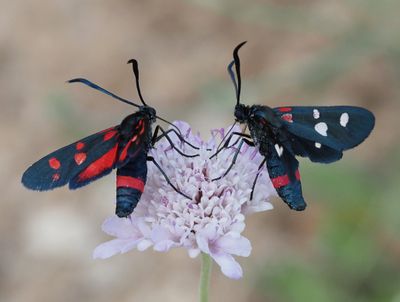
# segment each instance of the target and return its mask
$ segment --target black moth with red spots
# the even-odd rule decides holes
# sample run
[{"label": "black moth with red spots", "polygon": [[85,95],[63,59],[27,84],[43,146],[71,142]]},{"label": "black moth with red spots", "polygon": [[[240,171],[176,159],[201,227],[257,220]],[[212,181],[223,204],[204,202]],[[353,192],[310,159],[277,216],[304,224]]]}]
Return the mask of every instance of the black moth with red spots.
[{"label": "black moth with red spots", "polygon": [[[240,103],[241,84],[239,50],[246,42],[242,42],[233,50],[233,61],[228,65],[228,70],[235,87],[237,102],[234,113],[236,122],[243,123],[249,127],[250,135],[236,132],[232,133],[215,155],[228,146],[233,136],[239,136],[236,142],[240,142],[231,165],[222,177],[227,174],[233,165],[243,143],[258,147],[260,152],[265,158],[260,167],[266,163],[270,179],[278,194],[291,209],[301,211],[307,207],[303,197],[300,179],[299,164],[295,156],[308,157],[312,162],[330,163],[341,159],[343,151],[359,145],[372,131],[375,121],[374,115],[366,109],[358,107],[348,106],[285,107],[271,108],[267,106],[257,105],[247,106]],[[257,175],[253,184],[253,192],[258,176]],[[235,64],[236,78],[232,69]]]},{"label": "black moth with red spots", "polygon": [[80,78],[69,80],[70,83],[77,82],[82,83],[124,102],[139,108],[138,111],[128,116],[118,125],[89,136],[53,152],[39,160],[26,170],[22,177],[22,183],[29,189],[41,191],[49,190],[69,184],[69,189],[77,189],[97,179],[110,173],[113,169],[117,168],[117,195],[116,214],[120,217],[126,217],[132,213],[138,202],[143,192],[147,177],[147,161],[152,161],[164,176],[167,182],[179,193],[186,197],[190,198],[175,187],[168,178],[156,161],[148,155],[149,149],[159,140],[164,137],[169,141],[172,147],[183,156],[193,157],[198,155],[188,155],[183,153],[174,145],[169,137],[170,132],[175,133],[183,142],[188,144],[195,149],[199,149],[185,141],[177,130],[173,129],[165,131],[158,125],[152,134],[152,124],[158,119],[170,123],[156,115],[155,109],[147,105],[144,101],[140,91],[138,66],[136,60],[130,60],[135,76],[138,93],[143,107],[120,97],[85,79]]}]

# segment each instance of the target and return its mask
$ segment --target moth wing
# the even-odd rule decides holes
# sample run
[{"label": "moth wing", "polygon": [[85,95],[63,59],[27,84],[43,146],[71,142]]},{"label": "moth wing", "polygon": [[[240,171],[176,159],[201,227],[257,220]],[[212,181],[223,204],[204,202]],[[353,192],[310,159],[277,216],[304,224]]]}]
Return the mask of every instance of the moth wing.
[{"label": "moth wing", "polygon": [[[41,191],[50,190],[65,185],[70,182],[69,188],[74,189],[86,184],[107,174],[115,167],[116,158],[118,149],[119,131],[119,126],[115,126],[89,136],[55,151],[49,154],[36,162],[25,171],[22,177],[22,183],[29,189]],[[72,179],[78,175],[89,176],[80,182]]]},{"label": "moth wing", "polygon": [[286,134],[287,139],[286,146],[290,150],[289,143],[294,154],[309,157],[312,161],[328,163],[338,160],[342,157],[342,151],[355,147],[368,137],[374,126],[375,120],[374,115],[366,109],[358,107],[348,106],[322,106],[318,107],[279,107],[273,109],[276,116],[280,117],[283,124],[281,131],[282,135]]}]

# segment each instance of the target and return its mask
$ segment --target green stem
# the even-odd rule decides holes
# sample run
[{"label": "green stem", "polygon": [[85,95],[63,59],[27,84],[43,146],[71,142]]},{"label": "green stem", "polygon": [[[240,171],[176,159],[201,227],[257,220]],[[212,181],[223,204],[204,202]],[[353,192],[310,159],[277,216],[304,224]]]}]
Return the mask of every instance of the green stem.
[{"label": "green stem", "polygon": [[208,302],[209,292],[209,286],[211,273],[212,263],[212,259],[208,254],[202,253],[201,275],[200,280],[200,302]]}]

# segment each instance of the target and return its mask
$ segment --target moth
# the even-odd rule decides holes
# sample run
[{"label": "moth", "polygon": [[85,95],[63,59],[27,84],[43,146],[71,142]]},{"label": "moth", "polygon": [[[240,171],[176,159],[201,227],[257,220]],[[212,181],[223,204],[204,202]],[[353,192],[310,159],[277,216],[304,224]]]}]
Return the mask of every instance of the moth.
[{"label": "moth", "polygon": [[[254,105],[248,106],[240,102],[241,86],[240,63],[238,51],[247,42],[242,42],[233,50],[233,60],[228,66],[228,71],[235,88],[236,96],[236,104],[234,112],[235,122],[246,125],[249,129],[250,135],[243,132],[234,132],[228,136],[226,140],[213,156],[215,156],[224,149],[228,147],[232,137],[237,137],[235,144],[239,143],[231,164],[223,175],[214,179],[220,179],[228,173],[234,164],[243,144],[258,147],[260,153],[264,158],[259,168],[266,164],[270,179],[280,198],[293,210],[301,211],[306,208],[306,203],[303,197],[298,162],[295,156],[308,157],[312,162],[323,163],[331,163],[341,159],[344,151],[355,147],[365,140],[374,128],[375,120],[374,115],[368,110],[364,108],[351,106],[289,106],[273,108],[263,105]],[[255,187],[260,171],[255,178],[250,198],[252,199]],[[233,69],[235,65],[236,77]]]},{"label": "moth", "polygon": [[146,104],[142,96],[139,83],[139,77],[138,62],[133,59],[127,63],[131,64],[135,76],[137,89],[142,105],[138,105],[128,100],[124,99],[88,80],[83,78],[71,79],[68,83],[81,83],[108,95],[120,101],[138,108],[136,112],[125,117],[120,124],[91,135],[55,151],[42,158],[29,167],[22,176],[22,182],[24,186],[32,190],[43,191],[49,190],[69,184],[69,189],[77,189],[110,173],[113,169],[117,169],[116,184],[116,214],[120,217],[127,217],[133,212],[144,190],[147,177],[147,161],[152,162],[164,176],[168,184],[181,195],[191,199],[172,184],[168,177],[154,158],[148,155],[149,150],[164,136],[176,151],[183,156],[192,157],[198,156],[198,154],[189,155],[182,152],[175,145],[169,136],[173,133],[178,136],[182,143],[186,143],[195,149],[199,149],[185,140],[177,127],[165,131],[161,126],[157,125],[153,134],[152,126],[158,119],[173,125],[156,114],[156,110]]}]

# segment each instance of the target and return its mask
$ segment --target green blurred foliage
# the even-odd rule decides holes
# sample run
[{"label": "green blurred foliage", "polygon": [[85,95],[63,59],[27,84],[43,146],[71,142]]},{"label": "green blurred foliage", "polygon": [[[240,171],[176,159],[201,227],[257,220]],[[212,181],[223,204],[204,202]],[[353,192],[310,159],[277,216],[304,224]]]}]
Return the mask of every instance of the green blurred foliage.
[{"label": "green blurred foliage", "polygon": [[[267,263],[258,277],[257,291],[274,301],[393,301],[399,294],[400,269],[399,256],[399,220],[400,206],[398,194],[399,172],[385,165],[372,170],[361,167],[357,163],[351,164],[338,163],[332,166],[315,167],[311,165],[303,165],[303,173],[307,175],[308,183],[312,183],[315,196],[314,200],[322,201],[323,213],[319,219],[318,232],[312,242],[308,255],[299,256],[295,253],[288,258],[283,259],[272,267]],[[400,152],[396,151],[392,156],[385,159],[390,166],[398,164]]]}]

